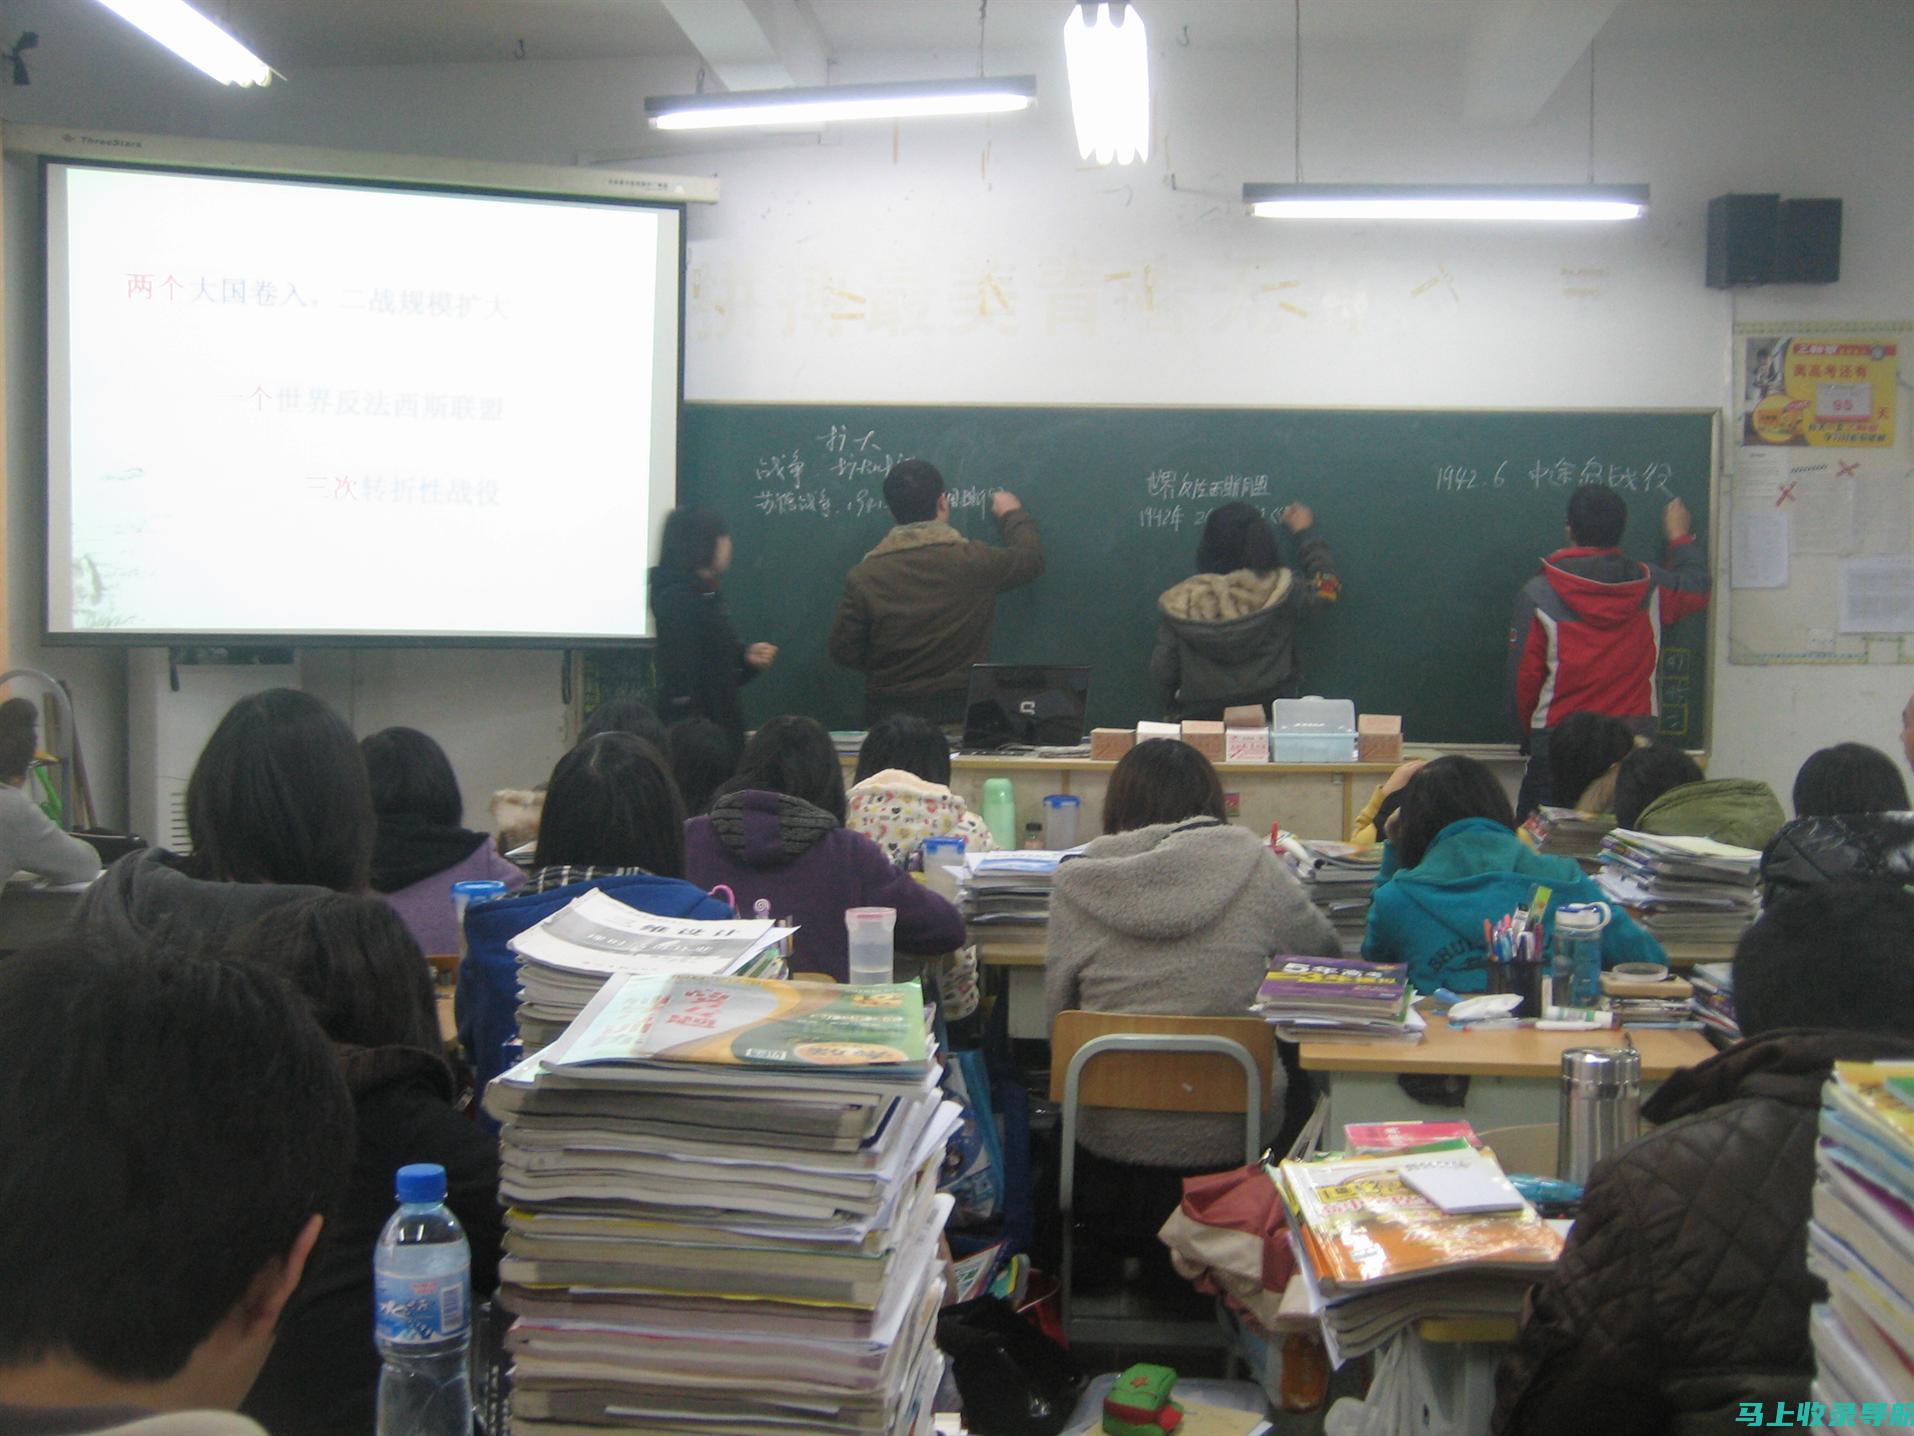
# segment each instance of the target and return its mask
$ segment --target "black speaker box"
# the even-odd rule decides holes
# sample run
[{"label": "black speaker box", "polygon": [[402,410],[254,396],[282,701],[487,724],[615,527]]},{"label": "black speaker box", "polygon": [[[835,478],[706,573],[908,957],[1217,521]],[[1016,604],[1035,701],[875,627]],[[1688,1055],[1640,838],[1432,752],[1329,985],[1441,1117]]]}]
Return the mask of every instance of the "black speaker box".
[{"label": "black speaker box", "polygon": [[1708,201],[1706,284],[1713,289],[1770,283],[1775,277],[1779,224],[1781,206],[1779,194],[1725,194]]},{"label": "black speaker box", "polygon": [[1839,280],[1842,218],[1842,201],[1838,199],[1792,199],[1780,203],[1776,248],[1775,282],[1825,284]]}]

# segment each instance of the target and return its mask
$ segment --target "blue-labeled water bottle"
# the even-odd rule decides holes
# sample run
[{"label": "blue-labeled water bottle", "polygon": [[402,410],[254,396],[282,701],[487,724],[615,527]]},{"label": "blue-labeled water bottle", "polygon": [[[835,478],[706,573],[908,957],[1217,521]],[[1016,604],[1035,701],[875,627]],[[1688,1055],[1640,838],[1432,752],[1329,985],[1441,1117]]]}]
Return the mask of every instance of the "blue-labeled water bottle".
[{"label": "blue-labeled water bottle", "polygon": [[1566,977],[1567,995],[1557,986],[1555,1000],[1557,1004],[1581,1008],[1593,1008],[1601,997],[1600,978],[1602,967],[1603,930],[1612,918],[1612,911],[1606,903],[1564,904],[1555,913],[1553,969]]},{"label": "blue-labeled water bottle", "polygon": [[439,1164],[412,1164],[399,1169],[396,1183],[399,1206],[382,1231],[374,1256],[375,1340],[384,1363],[378,1387],[377,1436],[471,1436],[473,1413],[469,1359],[471,1341],[470,1248],[458,1220],[444,1204],[447,1174]]}]

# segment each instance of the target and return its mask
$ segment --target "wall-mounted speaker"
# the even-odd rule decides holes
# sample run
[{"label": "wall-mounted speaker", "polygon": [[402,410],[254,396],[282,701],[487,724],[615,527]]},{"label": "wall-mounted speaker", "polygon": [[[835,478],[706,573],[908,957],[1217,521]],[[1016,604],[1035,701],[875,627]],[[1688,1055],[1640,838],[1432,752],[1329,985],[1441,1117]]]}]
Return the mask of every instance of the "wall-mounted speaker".
[{"label": "wall-mounted speaker", "polygon": [[1774,279],[1781,204],[1779,194],[1728,194],[1708,201],[1706,284],[1715,289],[1770,283]]},{"label": "wall-mounted speaker", "polygon": [[1792,199],[1780,203],[1777,234],[1775,282],[1826,284],[1839,280],[1842,219],[1842,201],[1838,199]]}]

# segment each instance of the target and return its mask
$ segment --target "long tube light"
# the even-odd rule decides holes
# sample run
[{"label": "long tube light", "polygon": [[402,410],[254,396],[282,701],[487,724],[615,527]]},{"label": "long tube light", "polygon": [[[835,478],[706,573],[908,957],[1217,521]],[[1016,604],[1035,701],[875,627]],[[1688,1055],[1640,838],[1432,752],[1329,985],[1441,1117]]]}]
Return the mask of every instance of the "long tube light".
[{"label": "long tube light", "polygon": [[1150,139],[1148,54],[1145,25],[1135,6],[1122,0],[1111,3],[1077,3],[1073,0],[1064,25],[1065,52],[1073,116],[1081,159],[1124,165],[1148,158]]},{"label": "long tube light", "polygon": [[645,99],[648,124],[658,130],[692,130],[801,125],[886,119],[998,114],[1026,110],[1036,103],[1036,83],[1033,76],[742,91]]},{"label": "long tube light", "polygon": [[1647,212],[1649,193],[1647,185],[1432,185],[1312,184],[1244,184],[1243,199],[1255,216],[1272,219],[1581,222],[1637,219]]},{"label": "long tube light", "polygon": [[269,84],[272,77],[272,69],[221,27],[184,0],[98,0],[108,8],[189,63],[221,83],[245,86]]}]

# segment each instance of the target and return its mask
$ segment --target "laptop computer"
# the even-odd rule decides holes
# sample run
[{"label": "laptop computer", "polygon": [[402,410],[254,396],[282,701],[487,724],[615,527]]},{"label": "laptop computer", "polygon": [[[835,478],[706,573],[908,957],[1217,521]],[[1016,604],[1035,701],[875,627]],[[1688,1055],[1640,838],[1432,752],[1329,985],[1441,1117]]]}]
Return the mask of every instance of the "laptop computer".
[{"label": "laptop computer", "polygon": [[992,751],[1011,746],[1068,747],[1084,741],[1090,668],[1086,666],[1009,664],[978,664],[971,667],[961,747],[968,751]]}]

